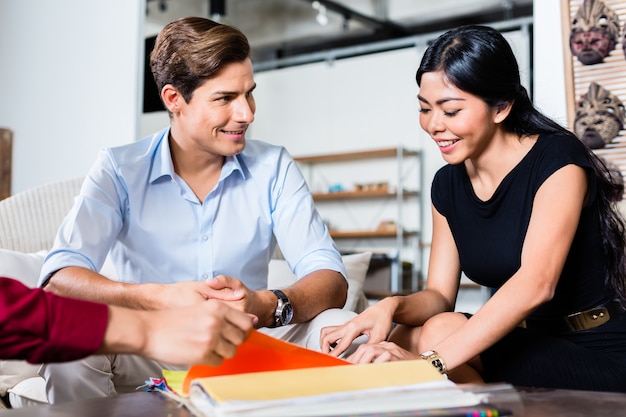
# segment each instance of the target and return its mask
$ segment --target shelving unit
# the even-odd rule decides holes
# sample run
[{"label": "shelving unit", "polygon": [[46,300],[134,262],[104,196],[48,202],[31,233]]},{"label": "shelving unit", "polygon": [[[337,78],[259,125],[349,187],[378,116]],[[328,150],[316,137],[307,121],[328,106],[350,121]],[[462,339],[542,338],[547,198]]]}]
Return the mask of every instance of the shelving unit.
[{"label": "shelving unit", "polygon": [[[390,286],[383,296],[418,290],[421,286],[422,249],[421,236],[423,221],[421,198],[423,175],[422,155],[420,151],[407,149],[403,147],[295,157],[313,191],[313,197],[319,212],[328,222],[332,237],[343,252],[363,250],[363,246],[375,252],[379,249],[390,258]],[[337,209],[350,212],[357,204],[365,215],[349,213],[338,221]],[[346,187],[340,182],[350,181],[356,184],[364,179],[366,184],[372,184],[372,188]],[[410,284],[405,286],[403,262],[409,262],[411,266]],[[347,221],[355,223],[366,219],[376,222],[376,226],[369,224],[346,225]],[[364,246],[374,242],[383,242],[381,247]],[[326,175],[322,172],[332,166],[334,171]],[[387,218],[382,212],[387,208]]]}]

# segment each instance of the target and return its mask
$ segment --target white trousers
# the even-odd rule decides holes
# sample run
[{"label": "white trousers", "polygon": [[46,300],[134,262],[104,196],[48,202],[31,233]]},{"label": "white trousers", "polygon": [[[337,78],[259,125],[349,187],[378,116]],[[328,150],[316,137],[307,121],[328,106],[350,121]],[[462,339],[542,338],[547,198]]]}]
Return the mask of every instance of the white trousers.
[{"label": "white trousers", "polygon": [[[56,364],[44,364],[38,373],[46,380],[46,392],[49,403],[53,404],[91,398],[105,397],[135,391],[151,377],[161,377],[163,369],[172,370],[183,370],[187,368],[174,366],[148,359],[135,355],[94,355],[78,361]],[[278,328],[261,328],[262,332],[277,338],[319,351],[320,332],[323,327],[343,324],[356,315],[353,311],[339,309],[330,309],[321,313],[309,322],[290,325]],[[359,344],[364,343],[366,339],[358,338],[346,355],[352,352]]]}]

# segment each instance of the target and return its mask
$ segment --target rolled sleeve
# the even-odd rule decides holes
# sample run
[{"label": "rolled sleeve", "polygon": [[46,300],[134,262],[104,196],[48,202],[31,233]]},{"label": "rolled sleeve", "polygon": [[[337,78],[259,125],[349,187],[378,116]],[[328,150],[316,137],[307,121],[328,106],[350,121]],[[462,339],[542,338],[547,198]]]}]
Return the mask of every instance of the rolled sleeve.
[{"label": "rolled sleeve", "polygon": [[0,278],[0,308],[1,328],[0,355],[5,358],[25,359],[33,363],[70,361],[82,358],[96,352],[103,342],[108,322],[108,309],[107,305],[57,296],[38,288],[31,289],[17,281],[6,278]]}]

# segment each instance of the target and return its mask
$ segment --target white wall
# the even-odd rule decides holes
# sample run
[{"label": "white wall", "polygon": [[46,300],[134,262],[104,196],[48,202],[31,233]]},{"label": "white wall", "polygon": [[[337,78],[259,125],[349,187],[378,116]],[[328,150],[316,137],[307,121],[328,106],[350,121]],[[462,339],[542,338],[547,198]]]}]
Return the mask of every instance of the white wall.
[{"label": "white wall", "polygon": [[534,24],[534,75],[533,79],[534,91],[534,101],[536,106],[545,113],[561,123],[567,126],[567,105],[565,85],[564,60],[565,53],[563,43],[561,20],[561,0],[535,0],[533,4]]},{"label": "white wall", "polygon": [[347,59],[305,65],[258,73],[255,77],[257,84],[255,95],[257,106],[256,118],[250,136],[286,146],[295,155],[350,151],[394,146],[401,144],[414,148],[422,148],[421,133],[418,122],[417,87],[414,77],[423,47],[417,47]]},{"label": "white wall", "polygon": [[95,159],[98,149],[104,146],[126,143],[135,140],[138,133],[143,55],[143,24],[146,0],[58,0],[52,1],[30,0],[1,0],[0,5],[0,126],[14,130],[12,186],[13,193],[50,181],[84,175]]}]

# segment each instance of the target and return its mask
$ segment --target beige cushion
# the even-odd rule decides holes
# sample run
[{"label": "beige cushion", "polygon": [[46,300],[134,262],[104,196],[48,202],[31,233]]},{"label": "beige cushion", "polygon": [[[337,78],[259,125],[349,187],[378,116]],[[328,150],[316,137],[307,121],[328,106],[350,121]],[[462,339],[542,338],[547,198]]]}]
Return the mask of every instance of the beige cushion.
[{"label": "beige cushion", "polygon": [[29,287],[34,287],[36,286],[43,260],[47,252],[41,251],[34,253],[24,253],[16,251],[4,249],[0,249],[0,276],[16,279]]},{"label": "beige cushion", "polygon": [[47,404],[48,402],[46,394],[46,384],[44,378],[38,376],[24,379],[12,388],[8,390],[8,396],[11,407],[16,408],[21,408],[38,405]]},{"label": "beige cushion", "polygon": [[37,372],[40,366],[35,364],[30,364],[25,361],[19,360],[0,360],[0,395],[4,396],[12,388],[20,382],[31,377],[39,377]]},{"label": "beige cushion", "polygon": [[[358,312],[363,311],[367,306],[367,301],[363,293],[363,285],[372,254],[371,252],[364,252],[353,254],[341,256],[346,269],[349,287],[347,300],[344,309],[350,310]],[[286,261],[281,259],[272,259],[269,264],[268,283],[268,288],[283,288],[292,285],[296,280],[296,278]]]}]

